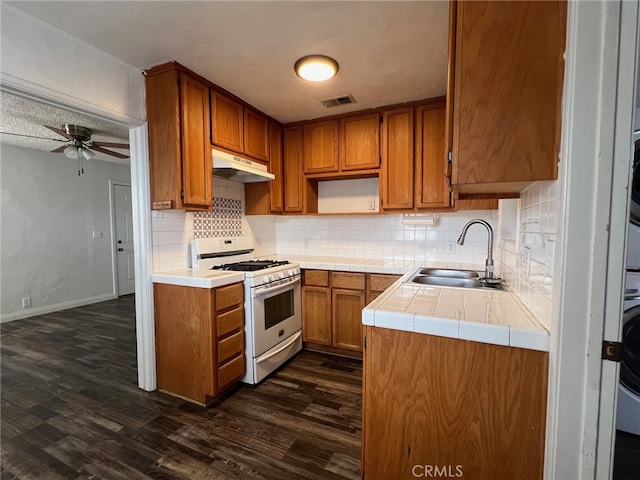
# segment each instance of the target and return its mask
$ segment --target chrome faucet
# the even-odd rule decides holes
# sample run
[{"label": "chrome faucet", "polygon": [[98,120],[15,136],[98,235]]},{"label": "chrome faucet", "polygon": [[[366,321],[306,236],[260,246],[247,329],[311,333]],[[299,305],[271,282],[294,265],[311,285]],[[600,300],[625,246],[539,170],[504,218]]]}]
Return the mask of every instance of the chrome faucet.
[{"label": "chrome faucet", "polygon": [[465,224],[457,241],[457,245],[464,245],[465,238],[469,227],[474,224],[479,224],[484,226],[488,232],[488,245],[487,258],[485,264],[485,275],[483,279],[480,279],[488,283],[500,283],[502,280],[498,278],[494,277],[493,247],[493,230],[489,223],[481,219],[474,219]]}]

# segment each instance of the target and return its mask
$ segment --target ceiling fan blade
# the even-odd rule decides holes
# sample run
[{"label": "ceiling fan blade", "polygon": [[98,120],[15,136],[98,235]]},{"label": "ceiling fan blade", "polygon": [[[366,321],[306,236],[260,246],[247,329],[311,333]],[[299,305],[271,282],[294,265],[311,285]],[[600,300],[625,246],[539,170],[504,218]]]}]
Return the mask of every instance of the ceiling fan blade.
[{"label": "ceiling fan blade", "polygon": [[73,140],[73,138],[61,129],[53,127],[46,125],[42,125],[46,128],[68,139],[69,140]]},{"label": "ceiling fan blade", "polygon": [[129,156],[125,155],[115,152],[93,145],[94,146],[89,147],[89,149],[95,151],[118,158],[125,159],[129,158]]},{"label": "ceiling fan blade", "polygon": [[8,132],[6,132],[0,131],[0,134],[15,136],[23,137],[40,139],[66,143],[68,140],[57,139],[53,138],[43,137],[31,135]]},{"label": "ceiling fan blade", "polygon": [[68,145],[63,145],[51,151],[51,153],[61,153],[66,149]]},{"label": "ceiling fan blade", "polygon": [[129,149],[129,144],[122,143],[102,142],[96,141],[92,141],[92,145],[100,147],[107,147],[125,149]]}]

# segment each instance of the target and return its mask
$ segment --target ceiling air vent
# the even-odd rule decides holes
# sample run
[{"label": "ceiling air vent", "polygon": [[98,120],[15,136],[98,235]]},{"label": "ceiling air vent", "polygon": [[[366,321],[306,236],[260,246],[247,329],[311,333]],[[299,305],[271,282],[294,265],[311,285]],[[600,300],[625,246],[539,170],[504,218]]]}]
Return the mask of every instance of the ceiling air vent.
[{"label": "ceiling air vent", "polygon": [[351,94],[346,94],[348,95],[343,95],[319,100],[324,106],[328,108],[343,105],[354,103],[357,103],[355,99]]}]

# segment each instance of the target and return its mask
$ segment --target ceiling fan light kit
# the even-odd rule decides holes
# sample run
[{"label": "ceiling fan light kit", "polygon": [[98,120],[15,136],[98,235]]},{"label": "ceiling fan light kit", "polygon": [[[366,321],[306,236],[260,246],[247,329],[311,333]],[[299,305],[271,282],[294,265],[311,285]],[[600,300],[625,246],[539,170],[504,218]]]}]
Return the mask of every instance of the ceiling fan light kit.
[{"label": "ceiling fan light kit", "polygon": [[44,125],[44,127],[65,138],[67,140],[62,140],[23,134],[4,132],[0,132],[4,134],[25,137],[64,142],[72,142],[69,144],[61,146],[51,151],[53,153],[63,153],[68,158],[74,160],[78,160],[78,175],[84,174],[83,163],[85,160],[89,160],[95,157],[97,152],[121,159],[127,159],[130,155],[125,155],[108,149],[103,147],[123,149],[129,149],[129,144],[124,143],[104,142],[92,141],[91,139],[93,132],[90,128],[69,124],[63,124],[60,128]]},{"label": "ceiling fan light kit", "polygon": [[338,62],[333,58],[323,55],[309,55],[299,59],[295,62],[294,69],[297,75],[302,79],[314,82],[320,82],[328,80],[334,77],[337,73],[339,69]]}]

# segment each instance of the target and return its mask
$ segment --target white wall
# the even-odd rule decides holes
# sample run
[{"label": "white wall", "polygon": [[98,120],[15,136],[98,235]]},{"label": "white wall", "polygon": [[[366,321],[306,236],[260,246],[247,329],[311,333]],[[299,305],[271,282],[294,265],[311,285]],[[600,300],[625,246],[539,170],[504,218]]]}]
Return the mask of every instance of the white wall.
[{"label": "white wall", "polygon": [[114,120],[138,120],[137,125],[145,116],[144,79],[139,70],[69,35],[2,2],[0,6],[1,58],[1,80],[4,87],[9,86],[36,96],[50,97],[82,111],[99,112]]},{"label": "white wall", "polygon": [[[0,318],[4,321],[40,314],[115,297],[112,264],[110,221],[109,179],[130,181],[130,167],[102,161],[85,162],[85,175],[77,176],[76,162],[62,155],[0,144],[0,182],[2,201],[1,229],[0,234],[1,270]],[[32,307],[22,308],[22,297],[31,297]],[[92,239],[92,230],[102,230],[102,238]]]}]

